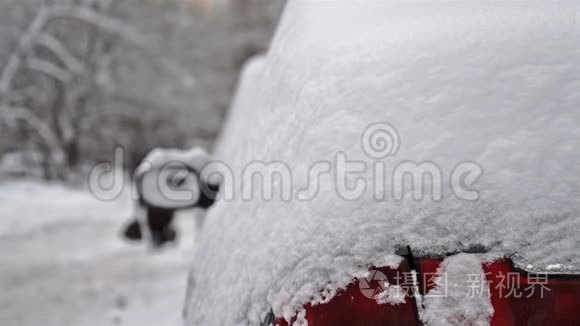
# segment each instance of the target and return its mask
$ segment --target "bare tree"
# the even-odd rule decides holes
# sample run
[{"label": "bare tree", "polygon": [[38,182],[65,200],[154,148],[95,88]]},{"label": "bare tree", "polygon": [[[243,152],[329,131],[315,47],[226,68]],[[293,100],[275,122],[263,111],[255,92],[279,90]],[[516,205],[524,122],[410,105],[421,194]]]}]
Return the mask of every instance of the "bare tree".
[{"label": "bare tree", "polygon": [[[63,169],[75,169],[79,161],[79,135],[82,120],[86,116],[89,102],[110,91],[109,81],[111,57],[115,43],[119,41],[128,42],[146,49],[147,41],[128,24],[111,16],[112,1],[104,0],[74,2],[66,5],[45,2],[20,38],[0,73],[0,118],[7,120],[14,120],[23,122],[33,131],[38,141],[38,145],[50,163],[44,167],[56,167],[58,178],[65,175]],[[50,28],[60,22],[66,24],[73,21],[80,24],[82,29],[75,31],[74,37],[67,39],[57,34],[58,28]],[[46,103],[39,103],[34,97],[40,87],[49,87],[52,91],[51,99]],[[47,175],[53,174],[46,171]]]},{"label": "bare tree", "polygon": [[[0,125],[19,131],[10,133],[17,150],[33,147],[43,156],[44,176],[63,178],[85,164],[110,158],[116,146],[123,146],[128,154],[127,169],[135,166],[151,148],[158,146],[182,147],[199,144],[209,147],[216,136],[234,89],[238,71],[246,58],[266,49],[282,0],[236,0],[220,9],[205,1],[198,6],[190,0],[145,1],[141,0],[1,0],[14,10],[27,5],[28,9],[11,21],[10,14],[1,21],[0,50],[10,49],[10,53],[0,53]],[[25,21],[28,13],[33,19]]]}]

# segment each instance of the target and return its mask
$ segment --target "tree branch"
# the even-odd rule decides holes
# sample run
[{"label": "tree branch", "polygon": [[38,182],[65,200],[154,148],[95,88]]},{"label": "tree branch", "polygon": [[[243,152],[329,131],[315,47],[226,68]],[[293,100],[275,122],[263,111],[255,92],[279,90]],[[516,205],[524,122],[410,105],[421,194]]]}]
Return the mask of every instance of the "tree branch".
[{"label": "tree branch", "polygon": [[108,32],[116,35],[139,46],[147,48],[148,43],[143,36],[128,25],[119,20],[101,14],[92,9],[79,6],[50,5],[42,8],[19,40],[17,48],[11,54],[0,76],[0,104],[7,104],[10,90],[11,92],[13,80],[21,67],[23,59],[42,33],[43,30],[49,22],[58,19],[67,18],[79,20],[96,26]]},{"label": "tree branch", "polygon": [[29,108],[17,106],[6,106],[0,105],[0,117],[3,117],[3,120],[12,121],[23,121],[33,129],[42,142],[50,148],[53,160],[58,163],[63,163],[64,157],[60,144],[57,138],[52,131],[49,125],[47,124],[41,119],[31,110]]},{"label": "tree branch", "polygon": [[120,20],[103,15],[92,9],[79,6],[54,6],[49,9],[49,21],[52,20],[62,18],[67,18],[76,19],[99,27],[103,30],[118,36],[139,46],[147,47],[149,43],[145,37],[140,33],[132,28],[130,25],[125,23]]},{"label": "tree branch", "polygon": [[5,103],[12,86],[13,80],[21,65],[23,56],[28,50],[37,34],[41,32],[48,20],[49,14],[46,6],[42,9],[41,9],[20,39],[19,39],[17,48],[12,52],[0,76],[0,103]]},{"label": "tree branch", "polygon": [[69,83],[72,79],[72,75],[69,71],[58,66],[49,61],[41,59],[35,58],[28,58],[26,61],[26,66],[28,69],[43,73],[50,77],[55,79],[64,83]]},{"label": "tree branch", "polygon": [[67,66],[67,68],[76,73],[82,73],[84,69],[83,63],[72,54],[61,41],[56,38],[52,35],[46,32],[40,34],[36,39],[37,43],[42,46],[50,50],[54,54],[55,54],[62,63]]}]

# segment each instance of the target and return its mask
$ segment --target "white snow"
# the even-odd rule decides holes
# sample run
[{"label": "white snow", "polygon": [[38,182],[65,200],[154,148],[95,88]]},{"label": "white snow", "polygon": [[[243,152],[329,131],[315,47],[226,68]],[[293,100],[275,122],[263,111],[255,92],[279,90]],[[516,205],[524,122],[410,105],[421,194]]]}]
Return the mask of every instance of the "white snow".
[{"label": "white snow", "polygon": [[[397,154],[383,160],[389,170],[403,162],[434,161],[444,174],[444,198],[439,201],[387,200],[378,201],[368,194],[354,201],[343,200],[335,191],[332,176],[322,176],[317,196],[312,201],[250,200],[219,201],[210,211],[195,254],[186,308],[188,325],[258,325],[271,308],[277,316],[291,317],[307,302],[321,302],[323,293],[333,293],[373,266],[383,266],[393,259],[397,245],[409,245],[419,252],[457,252],[474,245],[483,245],[494,255],[517,254],[518,261],[540,268],[559,262],[580,270],[580,146],[580,29],[577,17],[579,1],[439,1],[415,0],[327,1],[291,0],[268,55],[251,69],[251,77],[244,79],[229,125],[237,125],[235,132],[226,132],[217,152],[237,174],[249,161],[281,161],[297,171],[292,182],[295,190],[305,185],[305,175],[300,168],[322,160],[333,161],[337,152],[345,153],[349,160],[359,160],[371,164],[375,161],[361,151],[361,135],[367,125],[384,120],[397,129],[401,142]],[[452,196],[448,183],[450,172],[462,161],[476,161],[485,172],[474,186],[481,196],[477,201],[465,201]],[[375,178],[370,172],[359,175],[370,183]]]},{"label": "white snow", "polygon": [[[260,92],[261,86],[261,76],[265,61],[264,56],[255,56],[248,61],[243,68],[239,80],[238,88],[230,110],[229,111],[217,141],[219,145],[216,149],[214,156],[219,159],[225,162],[233,162],[235,159],[233,155],[240,152],[250,151],[252,150],[245,147],[253,145],[243,140],[244,135],[250,133],[253,128],[253,124],[260,120],[260,110],[253,106],[256,101],[256,98],[261,96]],[[253,122],[249,126],[248,122]],[[252,144],[257,146],[260,144]]]},{"label": "white snow", "polygon": [[39,326],[95,326],[116,325],[139,326],[182,326],[182,310],[185,293],[188,266],[192,247],[194,222],[190,212],[188,217],[179,219],[182,238],[178,247],[158,252],[149,252],[144,246],[125,243],[120,236],[122,226],[128,221],[132,211],[132,202],[128,190],[117,200],[110,202],[101,202],[87,192],[72,189],[56,184],[46,184],[33,181],[1,181],[0,186],[0,307],[0,325]]},{"label": "white snow", "polygon": [[[86,220],[97,220],[123,214],[124,207],[119,207],[120,201],[112,203],[99,202],[87,193],[79,191],[75,191],[57,183],[42,183],[26,180],[20,181],[0,180],[0,236],[5,236],[36,231],[40,231],[53,225],[65,222],[80,222]],[[79,207],[95,207],[98,203],[99,210],[86,210],[79,217]]]},{"label": "white snow", "polygon": [[209,155],[203,148],[197,147],[193,147],[188,150],[169,148],[156,148],[149,152],[137,169],[135,173],[138,174],[145,170],[155,167],[162,167],[167,164],[172,163],[178,163],[186,165],[199,170],[209,161]]},{"label": "white snow", "polygon": [[406,302],[405,298],[406,292],[401,286],[397,285],[392,285],[387,282],[383,285],[383,292],[377,294],[376,300],[378,304],[388,304],[395,305],[402,304]]},{"label": "white snow", "polygon": [[560,271],[562,268],[562,264],[551,264],[547,266],[546,265],[546,270],[549,271]]},{"label": "white snow", "polygon": [[424,308],[420,317],[426,326],[459,326],[463,325],[488,326],[494,311],[490,300],[489,289],[483,269],[481,259],[475,255],[460,254],[446,259],[437,271],[438,276],[435,282],[437,286],[425,295]]},{"label": "white snow", "polygon": [[[194,147],[186,150],[167,148],[157,148],[153,150],[144,158],[142,163],[138,166],[135,172],[135,178],[140,178],[141,182],[141,195],[146,202],[156,207],[186,208],[191,207],[199,200],[200,194],[200,180],[195,176],[190,175],[184,168],[187,167],[191,168],[198,172],[210,161],[209,154],[203,149],[198,147]],[[167,178],[177,179],[180,177],[183,184],[179,186],[168,184]],[[219,185],[219,181],[214,183]]]}]

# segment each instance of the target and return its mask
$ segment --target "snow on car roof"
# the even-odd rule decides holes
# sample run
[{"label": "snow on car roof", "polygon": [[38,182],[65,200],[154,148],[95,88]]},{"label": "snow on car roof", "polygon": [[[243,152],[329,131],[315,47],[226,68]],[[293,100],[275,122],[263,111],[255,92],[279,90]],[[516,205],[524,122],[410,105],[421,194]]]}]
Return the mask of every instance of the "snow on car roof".
[{"label": "snow on car roof", "polygon": [[228,162],[234,161],[233,155],[243,151],[248,144],[244,142],[242,137],[250,132],[252,128],[248,128],[248,121],[253,121],[259,117],[260,110],[253,107],[253,104],[260,95],[260,85],[261,75],[266,61],[264,56],[259,55],[252,58],[246,63],[242,70],[235,97],[230,110],[225,120],[224,125],[217,141],[219,145],[216,149],[215,156],[221,160]]},{"label": "snow on car roof", "polygon": [[[580,136],[580,29],[578,22],[579,2],[565,1],[325,1],[290,1],[269,53],[243,83],[257,86],[241,86],[239,100],[233,110],[253,113],[235,115],[238,133],[224,138],[219,152],[237,177],[233,194],[255,194],[250,200],[239,196],[218,202],[209,213],[194,257],[186,310],[187,325],[258,325],[272,308],[276,316],[292,317],[304,303],[320,303],[373,266],[397,265],[396,248],[409,245],[417,254],[441,254],[483,247],[491,258],[509,254],[525,266],[541,269],[559,263],[563,272],[580,269],[580,173],[578,140]],[[248,165],[276,161],[292,170],[292,195],[309,185],[310,167],[329,163],[332,171],[319,177],[313,198],[283,200],[283,187],[275,187],[273,200],[266,199],[242,177]],[[413,165],[427,169],[431,177],[417,184],[424,187],[423,200],[413,199],[414,183],[400,183],[401,175],[413,174]],[[366,164],[364,172],[346,176],[346,186],[337,186],[337,166],[345,161]],[[344,191],[352,190],[361,179],[366,186],[361,197],[345,199]],[[378,178],[374,168],[378,165],[386,172]],[[376,138],[380,130],[385,138]]]}]

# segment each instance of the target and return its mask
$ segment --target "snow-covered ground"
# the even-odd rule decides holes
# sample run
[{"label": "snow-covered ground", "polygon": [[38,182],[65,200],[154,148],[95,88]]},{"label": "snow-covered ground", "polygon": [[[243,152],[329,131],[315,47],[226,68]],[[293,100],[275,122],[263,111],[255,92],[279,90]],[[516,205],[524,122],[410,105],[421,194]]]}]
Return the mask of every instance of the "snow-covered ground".
[{"label": "snow-covered ground", "polygon": [[96,200],[90,194],[55,184],[45,184],[29,181],[1,181],[0,189],[0,325],[37,326],[101,326],[108,325],[169,326],[182,325],[181,316],[186,286],[188,264],[193,244],[194,224],[191,218],[180,218],[181,241],[178,247],[156,252],[147,251],[144,246],[126,243],[118,236],[121,228],[131,214],[132,205],[128,194],[109,204]]}]

